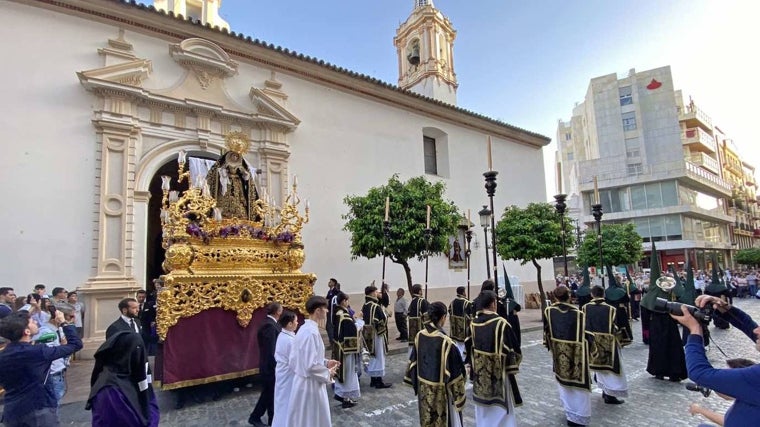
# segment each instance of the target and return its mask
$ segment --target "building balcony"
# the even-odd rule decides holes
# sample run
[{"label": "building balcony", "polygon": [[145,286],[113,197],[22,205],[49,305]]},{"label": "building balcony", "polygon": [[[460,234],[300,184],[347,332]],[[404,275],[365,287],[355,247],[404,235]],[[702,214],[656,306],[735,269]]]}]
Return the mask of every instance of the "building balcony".
[{"label": "building balcony", "polygon": [[711,153],[715,153],[717,150],[717,145],[714,138],[709,134],[700,128],[696,127],[687,128],[682,135],[682,144],[688,146],[691,151],[697,151]]},{"label": "building balcony", "polygon": [[745,173],[744,179],[745,185],[757,187],[756,181],[754,177],[750,175],[746,175]]},{"label": "building balcony", "polygon": [[705,113],[694,105],[692,104],[679,109],[679,121],[685,123],[687,127],[699,127],[707,131],[712,131],[713,126],[711,118]]},{"label": "building balcony", "polygon": [[720,165],[718,161],[704,153],[693,153],[689,158],[690,162],[716,174],[720,174]]},{"label": "building balcony", "polygon": [[686,160],[685,164],[686,168],[686,175],[696,181],[707,186],[708,188],[718,190],[724,195],[729,196],[732,194],[732,186],[727,182],[718,176],[713,174]]}]

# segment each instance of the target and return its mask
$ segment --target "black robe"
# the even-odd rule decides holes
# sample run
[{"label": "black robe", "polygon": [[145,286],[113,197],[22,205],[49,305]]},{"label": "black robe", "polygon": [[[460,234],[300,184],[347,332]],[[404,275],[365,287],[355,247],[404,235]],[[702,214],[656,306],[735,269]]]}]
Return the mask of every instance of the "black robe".
[{"label": "black robe", "polygon": [[632,330],[628,313],[628,306],[630,299],[625,293],[622,297],[613,301],[605,298],[605,302],[616,309],[615,324],[619,330],[620,338],[620,344],[624,347],[630,344],[633,340]]},{"label": "black robe", "polygon": [[470,323],[472,319],[472,302],[463,296],[458,295],[448,307],[450,327],[450,337],[456,341],[464,342],[469,335],[470,329]]},{"label": "black robe", "polygon": [[672,381],[682,380],[688,377],[687,372],[684,351],[682,344],[681,335],[678,327],[678,323],[666,313],[660,313],[647,310],[642,310],[642,315],[646,314],[649,318],[649,354],[647,368],[647,372],[652,375],[662,377],[669,377]]},{"label": "black robe", "polygon": [[336,372],[336,380],[343,383],[349,372],[344,371],[349,367],[344,360],[349,357],[356,357],[360,350],[360,346],[359,335],[353,317],[342,307],[338,306],[335,310],[335,336],[332,347],[332,358],[341,362],[341,366]]},{"label": "black robe", "polygon": [[428,314],[429,304],[427,300],[421,296],[418,295],[414,295],[409,305],[407,319],[409,339],[409,346],[413,345],[416,334],[422,330],[424,325],[428,320]]},{"label": "black robe", "polygon": [[378,335],[384,338],[385,351],[386,355],[388,350],[387,345],[387,318],[382,308],[379,304],[377,298],[369,296],[365,296],[365,303],[362,308],[362,313],[365,324],[362,330],[363,343],[368,352],[372,355],[376,355],[375,339]]},{"label": "black robe", "polygon": [[585,330],[593,337],[589,342],[589,363],[590,369],[610,371],[618,375],[622,373],[620,361],[621,334],[615,320],[617,312],[616,308],[608,304],[602,298],[598,298],[583,306],[583,312],[585,315]]},{"label": "black robe", "polygon": [[[465,383],[466,377],[464,363],[454,341],[432,323],[428,321],[413,341],[412,351],[404,382],[413,387],[418,399],[418,406],[421,426],[430,427],[450,427],[453,417],[458,417],[461,424],[461,412],[465,403]],[[449,413],[449,401],[453,404],[455,409],[454,413]]]},{"label": "black robe", "polygon": [[515,375],[518,371],[522,357],[510,324],[504,319],[492,312],[482,312],[472,323],[470,336],[466,342],[467,354],[467,361],[471,366],[471,376],[473,383],[473,400],[484,405],[498,405],[508,410],[509,406],[507,399],[510,390],[515,407],[523,403],[516,381]]},{"label": "black robe", "polygon": [[585,329],[585,315],[573,305],[562,302],[558,302],[546,308],[544,318],[544,326],[545,342],[552,354],[554,376],[562,386],[578,388],[587,391],[591,390],[587,341]]}]

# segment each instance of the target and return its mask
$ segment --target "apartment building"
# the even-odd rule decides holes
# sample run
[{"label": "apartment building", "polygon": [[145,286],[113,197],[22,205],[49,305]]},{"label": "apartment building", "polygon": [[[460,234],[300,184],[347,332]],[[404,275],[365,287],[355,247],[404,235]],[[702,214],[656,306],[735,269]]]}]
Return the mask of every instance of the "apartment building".
[{"label": "apartment building", "polygon": [[[571,216],[575,211],[579,222],[589,227],[595,225],[590,206],[596,201],[593,180],[597,181],[599,201],[603,208],[603,223],[634,223],[644,242],[644,252],[650,251],[652,242],[656,242],[662,265],[682,268],[688,259],[702,268],[707,267],[713,253],[717,255],[721,265],[732,265],[732,254],[736,249],[753,246],[758,240],[754,230],[758,229],[756,189],[753,166],[742,160],[730,139],[713,122],[709,115],[689,99],[685,101],[680,90],[675,91],[670,66],[639,72],[633,69],[622,79],[615,73],[591,79],[583,102],[575,104],[570,121],[559,121],[557,131],[558,150],[556,154],[558,189],[568,195]],[[649,261],[646,256],[641,266],[646,267]]]}]

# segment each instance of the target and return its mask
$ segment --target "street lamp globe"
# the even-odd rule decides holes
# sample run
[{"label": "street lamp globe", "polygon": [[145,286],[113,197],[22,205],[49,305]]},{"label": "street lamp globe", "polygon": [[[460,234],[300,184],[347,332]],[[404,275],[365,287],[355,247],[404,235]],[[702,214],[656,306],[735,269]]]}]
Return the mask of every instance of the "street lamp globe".
[{"label": "street lamp globe", "polygon": [[484,229],[488,228],[491,222],[491,215],[492,213],[490,209],[485,205],[484,205],[482,211],[481,209],[478,213],[480,218],[480,224]]}]

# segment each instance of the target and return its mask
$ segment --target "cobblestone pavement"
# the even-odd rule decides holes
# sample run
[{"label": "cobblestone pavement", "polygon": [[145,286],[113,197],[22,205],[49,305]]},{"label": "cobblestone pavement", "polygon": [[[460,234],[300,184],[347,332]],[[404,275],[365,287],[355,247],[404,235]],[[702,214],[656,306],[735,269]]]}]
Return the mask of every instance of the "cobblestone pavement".
[{"label": "cobblestone pavement", "polygon": [[[640,322],[633,322],[636,342],[623,350],[624,365],[630,386],[630,394],[624,405],[605,405],[602,401],[601,390],[594,388],[592,398],[592,426],[694,426],[705,420],[688,415],[688,405],[693,402],[723,412],[730,404],[714,394],[707,398],[696,392],[687,391],[683,384],[657,380],[645,372],[648,348],[641,343]],[[361,378],[363,395],[358,406],[344,411],[337,401],[330,399],[333,426],[418,426],[417,401],[411,388],[401,383],[406,363],[406,353],[389,356],[386,381],[394,384],[392,388],[381,390],[368,388],[369,378]],[[518,424],[522,426],[566,426],[564,414],[558,398],[557,386],[552,374],[550,355],[541,344],[541,331],[532,331],[523,335],[523,361],[517,378],[525,403],[517,409]],[[174,410],[172,393],[159,392],[162,426],[202,426],[247,425],[247,418],[258,397],[258,384],[248,389],[243,385],[241,391],[235,392],[231,390],[215,402],[207,396],[198,398],[199,402],[189,399],[185,409]],[[760,358],[753,345],[746,337],[734,328],[726,331],[711,329],[714,340],[730,358],[743,357],[755,360]],[[83,401],[61,406],[61,425],[88,426],[91,414],[83,409]],[[760,319],[760,300],[737,300],[736,304],[756,319]],[[725,358],[714,345],[710,345],[708,355],[715,367],[725,367]],[[466,426],[474,426],[474,408],[469,399],[464,413]]]}]

